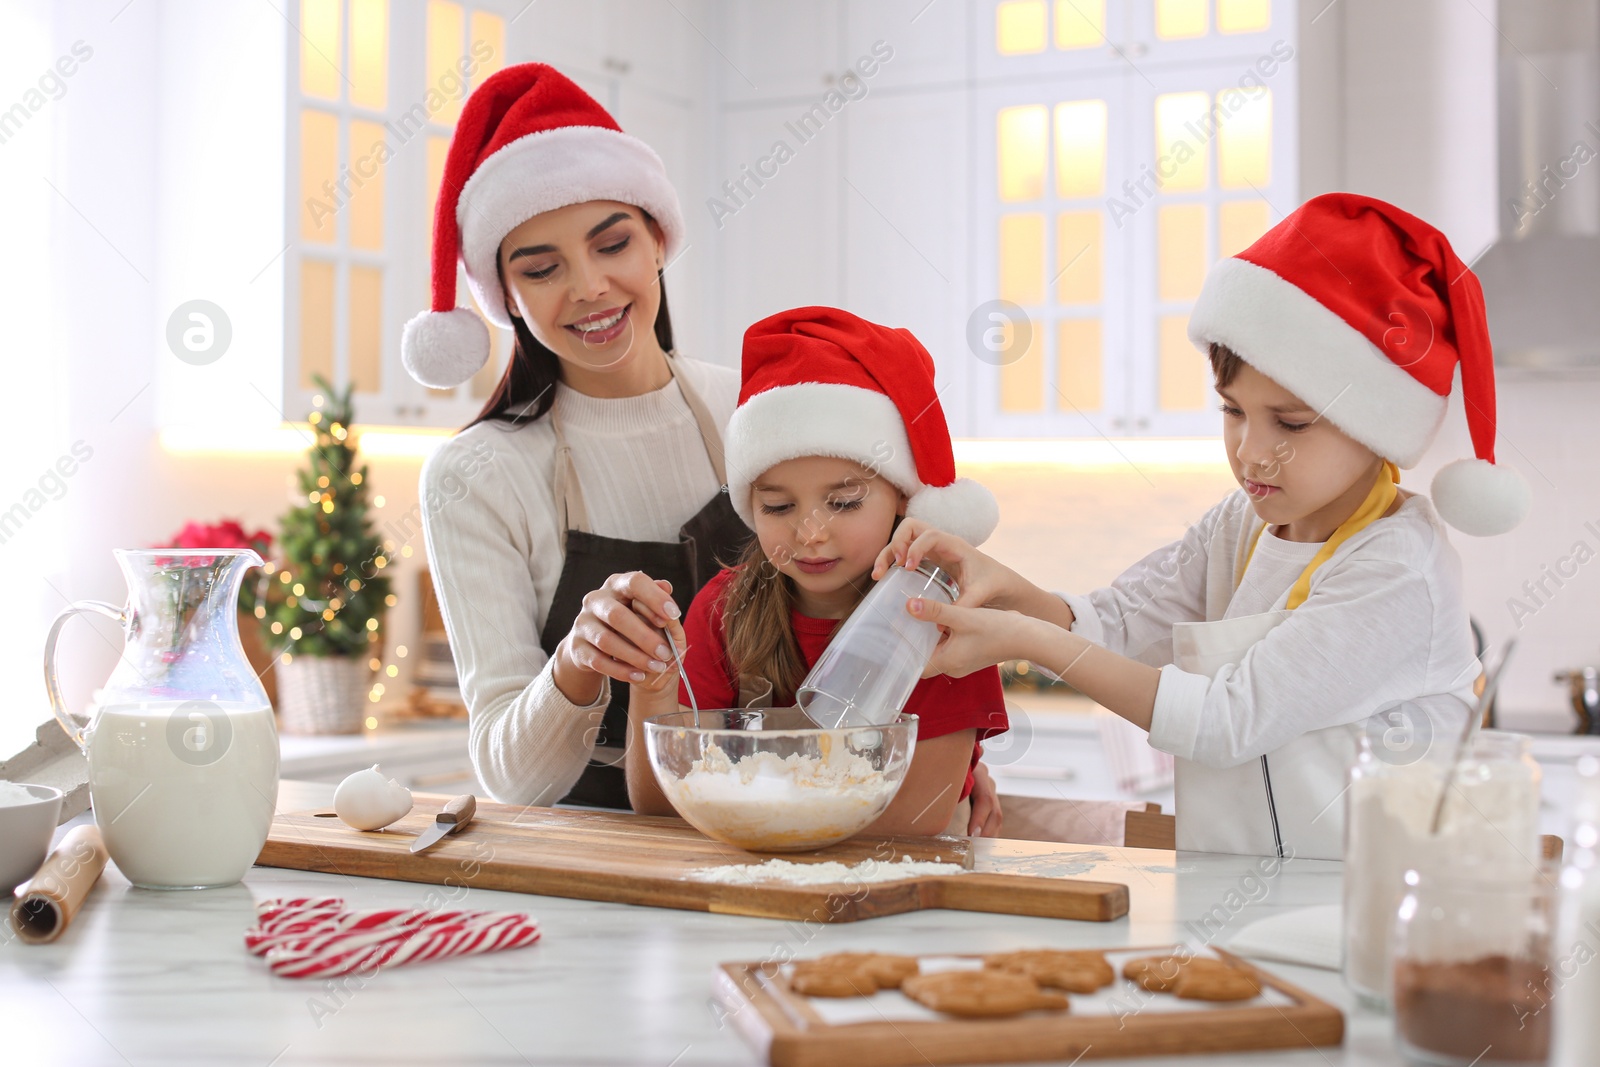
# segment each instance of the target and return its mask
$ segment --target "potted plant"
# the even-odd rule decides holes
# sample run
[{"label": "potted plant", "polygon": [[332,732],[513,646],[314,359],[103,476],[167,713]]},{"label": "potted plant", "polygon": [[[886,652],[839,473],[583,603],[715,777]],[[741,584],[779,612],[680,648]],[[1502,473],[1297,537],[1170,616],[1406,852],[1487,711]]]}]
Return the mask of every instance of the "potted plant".
[{"label": "potted plant", "polygon": [[264,638],[275,653],[279,696],[277,707],[281,729],[290,733],[346,733],[359,731],[365,712],[373,661],[381,644],[381,623],[393,599],[390,580],[383,573],[389,562],[382,539],[374,532],[369,515],[367,467],[356,465],[356,435],[352,425],[351,387],[339,392],[320,376],[315,381],[322,393],[308,419],[315,437],[304,468],[297,473],[298,503],[282,516],[275,578],[266,582],[265,610],[259,614]]}]

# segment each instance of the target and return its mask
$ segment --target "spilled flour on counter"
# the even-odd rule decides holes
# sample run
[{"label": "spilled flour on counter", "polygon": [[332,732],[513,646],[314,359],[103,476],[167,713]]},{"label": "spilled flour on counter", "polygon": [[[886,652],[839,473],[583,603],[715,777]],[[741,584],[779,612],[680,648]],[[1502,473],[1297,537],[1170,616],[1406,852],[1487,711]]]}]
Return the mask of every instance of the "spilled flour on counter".
[{"label": "spilled flour on counter", "polygon": [[779,882],[796,885],[859,884],[886,882],[933,875],[960,875],[968,872],[959,864],[911,860],[911,856],[902,856],[898,863],[886,863],[870,859],[854,865],[833,861],[814,863],[798,863],[777,859],[758,864],[731,865],[697,870],[689,873],[697,880],[723,884],[746,885],[767,882]]},{"label": "spilled flour on counter", "polygon": [[851,834],[885,806],[898,786],[868,760],[837,746],[823,758],[792,754],[784,758],[763,750],[733,761],[721,747],[712,744],[683,778],[663,783],[663,790],[676,809],[694,824],[708,824],[747,847],[776,848],[831,837],[836,840]]}]

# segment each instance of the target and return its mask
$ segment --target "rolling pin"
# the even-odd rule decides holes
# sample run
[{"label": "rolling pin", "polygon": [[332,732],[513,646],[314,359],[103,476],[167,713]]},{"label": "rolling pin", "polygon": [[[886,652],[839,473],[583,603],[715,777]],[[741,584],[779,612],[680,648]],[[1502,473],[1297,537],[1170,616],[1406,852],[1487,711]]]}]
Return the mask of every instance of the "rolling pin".
[{"label": "rolling pin", "polygon": [[56,940],[68,926],[102,873],[108,856],[100,831],[94,825],[81,825],[66,834],[31,880],[17,890],[17,895],[10,911],[10,920],[19,940],[29,944],[43,944]]}]

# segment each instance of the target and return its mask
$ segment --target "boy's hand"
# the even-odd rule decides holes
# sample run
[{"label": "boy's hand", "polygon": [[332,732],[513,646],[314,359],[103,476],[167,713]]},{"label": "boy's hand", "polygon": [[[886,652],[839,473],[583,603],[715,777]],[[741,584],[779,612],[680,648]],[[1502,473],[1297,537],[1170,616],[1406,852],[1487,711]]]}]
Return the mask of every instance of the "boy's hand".
[{"label": "boy's hand", "polygon": [[1020,576],[957,536],[937,529],[920,520],[907,518],[899,526],[890,542],[877,557],[871,575],[876,580],[883,576],[891,565],[899,565],[914,569],[925,560],[930,560],[951,574],[962,592],[956,604],[965,607],[990,607],[1008,609],[1016,593],[1029,585]]},{"label": "boy's hand", "polygon": [[911,598],[906,609],[915,617],[935,623],[943,633],[923,674],[924,678],[942,674],[954,677],[963,677],[981,669],[1012,659],[1036,659],[1042,630],[1056,628],[1019,612],[947,605],[923,598]]}]

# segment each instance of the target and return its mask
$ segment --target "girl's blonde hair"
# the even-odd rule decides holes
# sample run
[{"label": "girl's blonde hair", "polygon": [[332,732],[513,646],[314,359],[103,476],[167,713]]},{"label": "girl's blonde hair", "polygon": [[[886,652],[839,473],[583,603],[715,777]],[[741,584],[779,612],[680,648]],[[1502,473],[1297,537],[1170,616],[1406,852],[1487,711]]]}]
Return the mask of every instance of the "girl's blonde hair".
[{"label": "girl's blonde hair", "polygon": [[734,567],[734,576],[727,586],[723,606],[724,643],[728,659],[738,681],[763,678],[771,683],[774,706],[791,705],[807,669],[790,621],[795,599],[792,580],[770,563],[758,539],[753,537]]}]

